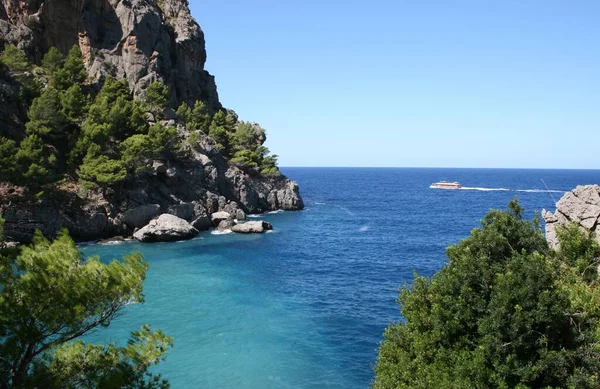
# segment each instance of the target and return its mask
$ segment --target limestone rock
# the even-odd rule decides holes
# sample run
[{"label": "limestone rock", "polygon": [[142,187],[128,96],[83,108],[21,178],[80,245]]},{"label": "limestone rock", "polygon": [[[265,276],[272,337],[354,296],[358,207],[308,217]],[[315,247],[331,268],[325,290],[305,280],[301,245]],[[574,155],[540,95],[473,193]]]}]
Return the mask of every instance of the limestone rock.
[{"label": "limestone rock", "polygon": [[217,228],[217,229],[222,231],[224,230],[228,230],[235,226],[235,222],[233,220],[229,219],[225,220],[222,220],[218,223]]},{"label": "limestone rock", "polygon": [[144,204],[128,210],[123,214],[122,221],[128,226],[132,229],[136,228],[140,228],[146,225],[151,220],[159,214],[160,208],[160,204]]},{"label": "limestone rock", "polygon": [[214,79],[204,68],[206,57],[204,34],[191,15],[187,1],[175,0],[130,0],[126,1],[110,0],[61,1],[27,0],[4,0],[0,5],[0,45],[15,43],[37,62],[52,45],[65,53],[74,45],[80,45],[89,74],[97,80],[110,76],[120,79],[125,78],[136,96],[142,96],[147,86],[155,80],[163,80],[173,93],[174,107],[185,101],[191,104],[198,100],[206,101],[211,110],[221,108]]},{"label": "limestone rock", "polygon": [[554,214],[543,209],[542,215],[546,224],[545,226],[546,238],[550,246],[556,248],[559,244],[556,232],[556,228],[560,226],[564,226],[570,223],[575,223],[581,227],[590,231],[591,235],[600,243],[600,229],[597,227],[600,222],[600,186],[596,185],[579,186],[566,194],[556,203],[557,208]]},{"label": "limestone rock", "polygon": [[222,221],[233,221],[233,217],[229,213],[222,211],[218,212],[216,212],[211,215],[211,219],[214,226],[219,226]]},{"label": "limestone rock", "polygon": [[237,224],[231,228],[232,231],[238,233],[262,233],[273,229],[272,225],[268,222],[264,221],[249,221],[242,224]]},{"label": "limestone rock", "polygon": [[186,221],[171,214],[163,214],[157,218],[153,220],[147,225],[134,233],[134,238],[143,242],[163,242],[183,240],[192,238],[200,232]]}]

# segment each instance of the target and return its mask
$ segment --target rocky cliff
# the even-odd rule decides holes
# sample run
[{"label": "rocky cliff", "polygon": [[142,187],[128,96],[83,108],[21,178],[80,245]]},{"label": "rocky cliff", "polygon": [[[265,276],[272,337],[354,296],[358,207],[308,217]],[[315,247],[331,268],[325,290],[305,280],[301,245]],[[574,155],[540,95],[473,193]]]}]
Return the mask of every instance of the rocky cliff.
[{"label": "rocky cliff", "polygon": [[[29,242],[37,228],[50,237],[60,229],[67,228],[76,240],[91,240],[120,235],[129,236],[161,214],[172,214],[189,222],[200,231],[213,226],[210,215],[223,210],[241,220],[248,213],[260,213],[273,210],[298,210],[304,207],[297,184],[282,176],[264,176],[230,163],[212,139],[202,132],[187,128],[177,116],[160,118],[148,117],[149,122],[175,127],[185,149],[180,157],[167,160],[149,160],[145,170],[112,188],[88,190],[73,181],[65,180],[52,190],[39,194],[28,193],[26,188],[0,182],[0,213],[6,221],[5,234],[9,240]],[[52,45],[66,53],[74,43],[81,48],[92,86],[100,83],[107,75],[127,80],[134,96],[143,96],[146,87],[156,79],[168,85],[172,98],[171,107],[183,102],[203,101],[213,112],[221,108],[214,79],[204,68],[206,55],[202,30],[191,16],[187,0],[0,0],[0,44],[12,43],[25,51],[31,60],[37,62]],[[6,126],[0,131],[0,135],[17,140],[24,138],[25,108],[16,104],[19,88],[11,79],[0,74],[0,119]],[[264,135],[256,141],[262,144],[265,140]],[[193,142],[188,142],[192,133],[195,137]]]},{"label": "rocky cliff", "polygon": [[575,223],[581,227],[591,232],[591,234],[600,244],[600,228],[597,227],[600,223],[600,186],[596,185],[588,185],[584,186],[579,186],[573,190],[565,194],[556,204],[556,211],[552,213],[543,209],[542,215],[546,223],[546,238],[551,247],[557,247],[558,241],[556,231],[557,227],[568,225],[570,223]]},{"label": "rocky cliff", "polygon": [[53,45],[65,53],[76,43],[81,49],[89,74],[97,80],[109,75],[121,79],[127,79],[134,94],[140,95],[153,80],[161,80],[170,87],[175,104],[186,100],[190,104],[198,100],[206,101],[213,109],[220,108],[214,77],[204,70],[206,58],[204,35],[200,27],[191,16],[187,0],[0,0],[0,45],[12,43],[23,49],[34,62],[39,62],[43,54]]}]

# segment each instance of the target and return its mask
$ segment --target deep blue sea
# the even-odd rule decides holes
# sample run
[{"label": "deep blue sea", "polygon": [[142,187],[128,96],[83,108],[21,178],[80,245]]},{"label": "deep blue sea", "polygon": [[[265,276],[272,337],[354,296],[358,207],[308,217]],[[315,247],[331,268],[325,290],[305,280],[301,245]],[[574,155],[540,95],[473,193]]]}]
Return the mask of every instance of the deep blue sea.
[{"label": "deep blue sea", "polygon": [[[141,251],[150,265],[145,287],[146,303],[127,307],[109,328],[97,331],[87,340],[125,342],[130,332],[146,322],[174,337],[174,346],[165,362],[155,369],[169,379],[173,388],[368,388],[373,377],[372,369],[383,332],[388,324],[400,320],[400,313],[396,303],[399,287],[411,281],[413,271],[430,276],[445,263],[445,247],[467,236],[489,209],[503,208],[517,195],[529,217],[542,208],[554,210],[554,201],[579,184],[600,183],[600,171],[552,170],[364,168],[284,168],[282,172],[299,183],[306,206],[305,211],[273,213],[264,216],[275,226],[272,233],[250,236],[201,234],[199,239],[180,243],[150,244],[128,243],[110,246],[84,246],[85,255],[98,255],[107,260],[134,250]],[[459,190],[429,189],[430,183],[440,180],[460,181],[466,188]],[[542,179],[553,192],[547,192]]]}]

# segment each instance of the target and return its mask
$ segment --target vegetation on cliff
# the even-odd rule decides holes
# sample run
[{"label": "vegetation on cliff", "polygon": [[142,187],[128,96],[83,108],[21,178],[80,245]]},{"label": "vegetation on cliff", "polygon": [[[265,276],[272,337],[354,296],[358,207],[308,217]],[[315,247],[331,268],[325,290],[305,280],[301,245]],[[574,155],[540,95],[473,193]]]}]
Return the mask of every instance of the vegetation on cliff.
[{"label": "vegetation on cliff", "polygon": [[[263,144],[266,138],[264,130],[257,125],[240,121],[233,111],[220,110],[213,112],[200,100],[192,107],[184,103],[174,112],[169,108],[170,96],[168,88],[159,81],[152,82],[147,88],[142,99],[134,99],[127,82],[108,77],[98,84],[88,80],[80,49],[74,46],[65,58],[58,50],[51,48],[38,66],[32,65],[21,51],[13,46],[7,45],[0,56],[1,76],[19,85],[20,104],[28,114],[23,137],[0,137],[0,169],[3,173],[1,180],[36,189],[64,180],[75,180],[89,187],[112,188],[151,166],[153,160],[185,160],[198,138],[198,130],[214,138],[222,154],[250,174],[268,176],[279,175],[276,158]],[[179,127],[172,121],[168,121],[174,117],[186,127]]]},{"label": "vegetation on cliff", "polygon": [[527,221],[522,218],[523,209],[513,200],[507,212],[492,211],[483,219],[481,228],[473,230],[470,237],[447,249],[448,263],[430,279],[416,275],[411,288],[403,287],[399,299],[403,321],[386,329],[375,369],[376,375],[373,387],[378,389],[389,388],[594,388],[600,386],[600,279],[598,273],[600,250],[598,244],[573,226],[559,231],[560,249],[556,251],[549,249],[537,221]]},{"label": "vegetation on cliff", "polygon": [[0,388],[72,388],[76,387],[99,388],[168,388],[168,383],[158,375],[149,372],[149,368],[164,359],[167,351],[172,345],[172,340],[159,330],[153,332],[146,324],[138,331],[133,332],[127,345],[110,344],[100,345],[87,343],[79,339],[95,329],[108,325],[126,304],[143,302],[143,281],[146,275],[147,265],[139,254],[135,253],[109,263],[102,263],[98,257],[84,258],[64,230],[53,243],[38,234],[32,245],[13,252],[0,252]]}]

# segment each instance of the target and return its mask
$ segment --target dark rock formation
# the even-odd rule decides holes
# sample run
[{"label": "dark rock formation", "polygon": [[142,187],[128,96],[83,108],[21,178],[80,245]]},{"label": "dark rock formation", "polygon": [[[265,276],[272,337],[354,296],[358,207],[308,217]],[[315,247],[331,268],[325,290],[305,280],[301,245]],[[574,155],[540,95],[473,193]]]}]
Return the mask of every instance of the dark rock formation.
[{"label": "dark rock formation", "polygon": [[3,0],[0,4],[0,45],[11,42],[24,50],[36,63],[50,47],[54,46],[65,53],[74,45],[79,45],[83,54],[89,74],[97,80],[109,75],[120,79],[125,77],[136,95],[140,95],[152,81],[159,79],[169,85],[176,103],[184,101],[192,103],[198,100],[206,101],[213,110],[220,108],[214,77],[204,70],[206,58],[204,35],[200,27],[192,17],[186,0],[40,0]]},{"label": "dark rock formation", "polygon": [[588,185],[584,186],[578,186],[573,190],[565,194],[556,204],[557,210],[553,213],[543,210],[542,215],[546,223],[546,239],[551,247],[557,247],[559,243],[556,233],[556,228],[560,226],[565,226],[571,223],[575,223],[581,227],[590,231],[592,236],[600,243],[600,230],[597,225],[600,224],[600,186],[596,185]]},{"label": "dark rock formation", "polygon": [[250,221],[245,223],[236,225],[230,228],[232,231],[238,233],[263,233],[274,228],[272,226],[269,222],[263,221]]},{"label": "dark rock formation", "polygon": [[153,220],[146,226],[134,233],[134,238],[144,242],[165,242],[182,240],[191,238],[197,235],[200,232],[187,222],[182,219],[170,214],[164,214]]}]

